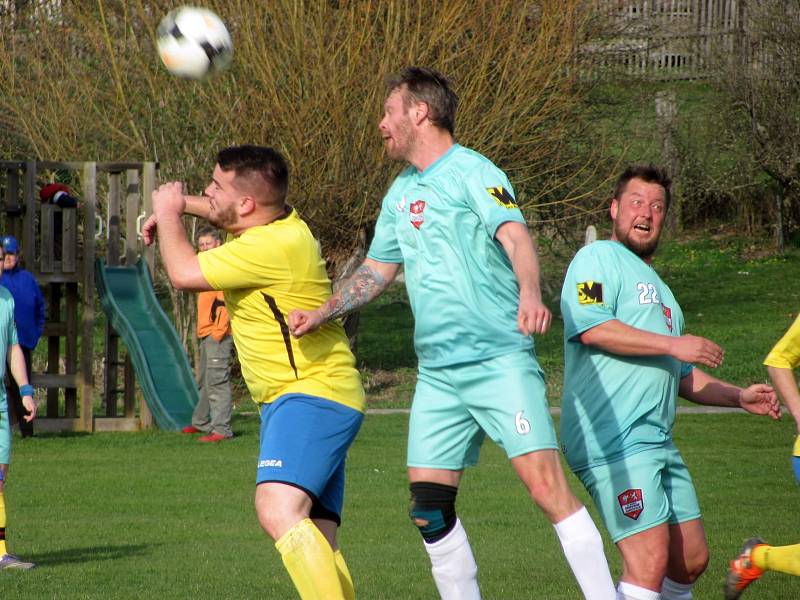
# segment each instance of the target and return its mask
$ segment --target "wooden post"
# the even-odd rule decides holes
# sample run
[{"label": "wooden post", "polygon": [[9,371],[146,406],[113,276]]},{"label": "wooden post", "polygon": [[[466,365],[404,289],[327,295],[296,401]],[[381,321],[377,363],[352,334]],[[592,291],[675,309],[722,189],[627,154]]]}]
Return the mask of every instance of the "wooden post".
[{"label": "wooden post", "polygon": [[[146,217],[152,214],[152,194],[155,190],[156,182],[156,162],[144,162],[142,170],[142,203]],[[146,402],[142,401],[140,408],[140,416],[141,428],[146,429],[153,427],[154,423],[152,415]],[[155,279],[155,254],[153,246],[144,248],[142,259],[146,260],[152,277]]]},{"label": "wooden post", "polygon": [[[79,334],[78,330],[79,292],[77,280],[65,283],[66,293],[66,298],[65,302],[67,334],[65,340],[65,370],[67,374],[77,374],[79,366],[78,340]],[[69,386],[64,389],[65,407],[65,416],[72,418],[77,418],[78,388]]]},{"label": "wooden post", "polygon": [[125,229],[125,264],[131,266],[134,264],[138,255],[138,241],[137,222],[140,210],[140,184],[139,171],[135,169],[129,169],[126,173],[126,184]]},{"label": "wooden post", "polygon": [[32,273],[34,277],[38,279],[41,273],[36,246],[35,224],[36,204],[36,170],[37,168],[35,160],[26,161],[24,187],[24,195],[23,199],[24,211],[24,222],[22,238],[22,258],[23,266]]},{"label": "wooden post", "polygon": [[[142,182],[143,208],[144,208],[145,218],[149,217],[152,213],[152,195],[155,190],[156,184],[156,163],[152,162],[145,162],[143,165]],[[155,253],[153,245],[143,249],[143,255],[146,260],[152,276],[155,280]]]},{"label": "wooden post", "polygon": [[667,223],[670,229],[680,229],[682,220],[680,197],[678,193],[678,183],[679,160],[677,148],[674,140],[677,115],[677,103],[674,91],[661,91],[656,93],[655,102],[655,107],[659,132],[661,137],[661,145],[662,163],[667,170],[674,183],[672,190],[672,205],[668,214]]},{"label": "wooden post", "polygon": [[[140,208],[140,178],[138,169],[127,169],[126,174],[125,238],[125,264],[132,267],[138,256],[138,241],[137,222]],[[135,375],[129,352],[126,352],[124,360],[124,414],[126,418],[135,418],[135,402],[136,396]]]},{"label": "wooden post", "polygon": [[[115,172],[108,173],[107,226],[106,263],[110,266],[118,266],[120,257],[120,172]],[[104,398],[106,406],[105,416],[110,417],[117,417],[118,369],[120,362],[118,357],[119,337],[107,319],[105,329],[105,351]]]},{"label": "wooden post", "polygon": [[[47,370],[48,374],[59,375],[60,341],[60,337],[61,331],[55,331],[52,335],[48,335],[47,340],[48,353]],[[61,325],[61,284],[55,282],[48,284],[49,292],[49,306],[48,313],[50,322],[55,322]],[[46,416],[49,418],[59,418],[59,392],[58,388],[52,387],[47,387],[46,392],[47,401]]]},{"label": "wooden post", "polygon": [[97,165],[93,161],[84,164],[83,174],[84,218],[83,289],[84,301],[82,319],[81,367],[80,388],[81,407],[80,414],[80,426],[83,431],[93,431],[94,380],[93,374],[94,350],[93,338],[94,334],[94,295],[95,282],[94,273],[95,251],[95,241],[94,237],[95,227],[96,185]]}]

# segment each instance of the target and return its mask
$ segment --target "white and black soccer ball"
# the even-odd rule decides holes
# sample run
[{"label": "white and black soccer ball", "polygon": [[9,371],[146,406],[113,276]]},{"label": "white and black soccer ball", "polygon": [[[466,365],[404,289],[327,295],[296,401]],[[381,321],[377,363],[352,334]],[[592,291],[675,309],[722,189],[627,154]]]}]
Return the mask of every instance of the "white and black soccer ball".
[{"label": "white and black soccer ball", "polygon": [[198,79],[227,67],[233,57],[233,46],[231,37],[223,21],[213,12],[204,8],[184,6],[169,12],[161,21],[157,30],[157,44],[160,57],[167,69],[176,76]]}]

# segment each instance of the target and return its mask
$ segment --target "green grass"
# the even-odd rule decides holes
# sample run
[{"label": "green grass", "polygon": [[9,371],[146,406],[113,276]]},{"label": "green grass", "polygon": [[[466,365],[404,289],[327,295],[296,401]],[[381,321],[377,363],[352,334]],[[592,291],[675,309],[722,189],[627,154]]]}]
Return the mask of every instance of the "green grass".
[{"label": "green grass", "polygon": [[[33,572],[0,572],[2,598],[178,598],[201,597],[294,599],[295,595],[272,543],[259,530],[251,503],[258,434],[256,416],[238,415],[234,424],[236,439],[214,446],[198,444],[190,437],[156,431],[136,434],[42,435],[29,441],[16,438],[7,491],[10,549],[40,564]],[[711,551],[711,565],[696,587],[696,600],[718,599],[727,562],[746,536],[758,534],[779,545],[800,542],[795,524],[799,495],[789,467],[792,425],[746,415],[681,415],[675,436],[692,471],[703,509]],[[345,517],[340,539],[361,598],[395,600],[437,597],[419,535],[406,516],[408,500],[404,465],[405,415],[369,415],[350,453]],[[489,442],[484,448],[479,466],[466,473],[458,508],[472,541],[486,600],[528,599],[565,600],[580,597],[550,525],[529,501],[502,453]],[[769,573],[753,589],[753,598],[800,598],[800,579]],[[615,578],[621,570],[617,552],[606,540],[606,548]],[[574,477],[572,487],[587,501]]]}]

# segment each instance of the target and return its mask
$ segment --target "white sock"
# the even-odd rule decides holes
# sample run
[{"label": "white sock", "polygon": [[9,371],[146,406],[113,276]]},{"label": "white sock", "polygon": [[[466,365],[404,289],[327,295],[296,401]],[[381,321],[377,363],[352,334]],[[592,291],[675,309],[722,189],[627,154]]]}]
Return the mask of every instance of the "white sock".
[{"label": "white sock", "polygon": [[587,600],[614,600],[617,596],[604,552],[602,538],[585,506],[553,526],[559,538],[565,556],[584,595]]},{"label": "white sock", "polygon": [[617,600],[661,600],[661,593],[640,587],[626,582],[620,581],[617,590]]},{"label": "white sock", "polygon": [[662,582],[662,587],[661,596],[663,600],[692,600],[692,590],[694,583],[683,584],[674,581],[667,577],[665,577]]},{"label": "white sock", "polygon": [[480,600],[480,593],[477,581],[477,566],[472,553],[466,533],[458,518],[454,527],[443,539],[431,544],[425,543],[425,547],[431,560],[433,577],[442,600]]}]

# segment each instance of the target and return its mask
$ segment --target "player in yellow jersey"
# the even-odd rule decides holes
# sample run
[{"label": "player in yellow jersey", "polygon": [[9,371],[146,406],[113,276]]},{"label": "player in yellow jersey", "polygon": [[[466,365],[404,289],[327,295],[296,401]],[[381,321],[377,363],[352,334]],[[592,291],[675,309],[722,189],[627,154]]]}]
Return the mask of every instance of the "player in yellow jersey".
[{"label": "player in yellow jersey", "polygon": [[[736,600],[750,584],[759,579],[765,571],[774,571],[800,576],[800,544],[779,547],[766,545],[760,538],[754,537],[746,541],[738,557],[731,562],[725,585],[725,600]],[[800,364],[800,317],[798,317],[789,329],[773,348],[764,361],[775,389],[797,424],[797,434],[794,440],[792,462],[795,476],[800,483],[800,392],[793,372]]]},{"label": "player in yellow jersey", "polygon": [[[330,297],[331,287],[317,243],[305,222],[286,201],[288,171],[284,158],[274,149],[255,146],[229,147],[218,154],[212,180],[202,197],[184,196],[180,182],[166,183],[153,193],[153,213],[142,231],[148,245],[158,236],[160,254],[172,284],[179,290],[222,290],[231,321],[232,333],[248,390],[261,410],[261,435],[255,503],[260,525],[274,540],[294,584],[303,600],[354,599],[353,583],[335,540],[343,503],[345,455],[363,420],[364,396],[360,378],[341,323],[331,322],[300,341],[289,335],[285,315],[294,308],[314,308]],[[228,241],[219,247],[196,255],[180,220],[183,213],[199,216],[229,233]]]}]

